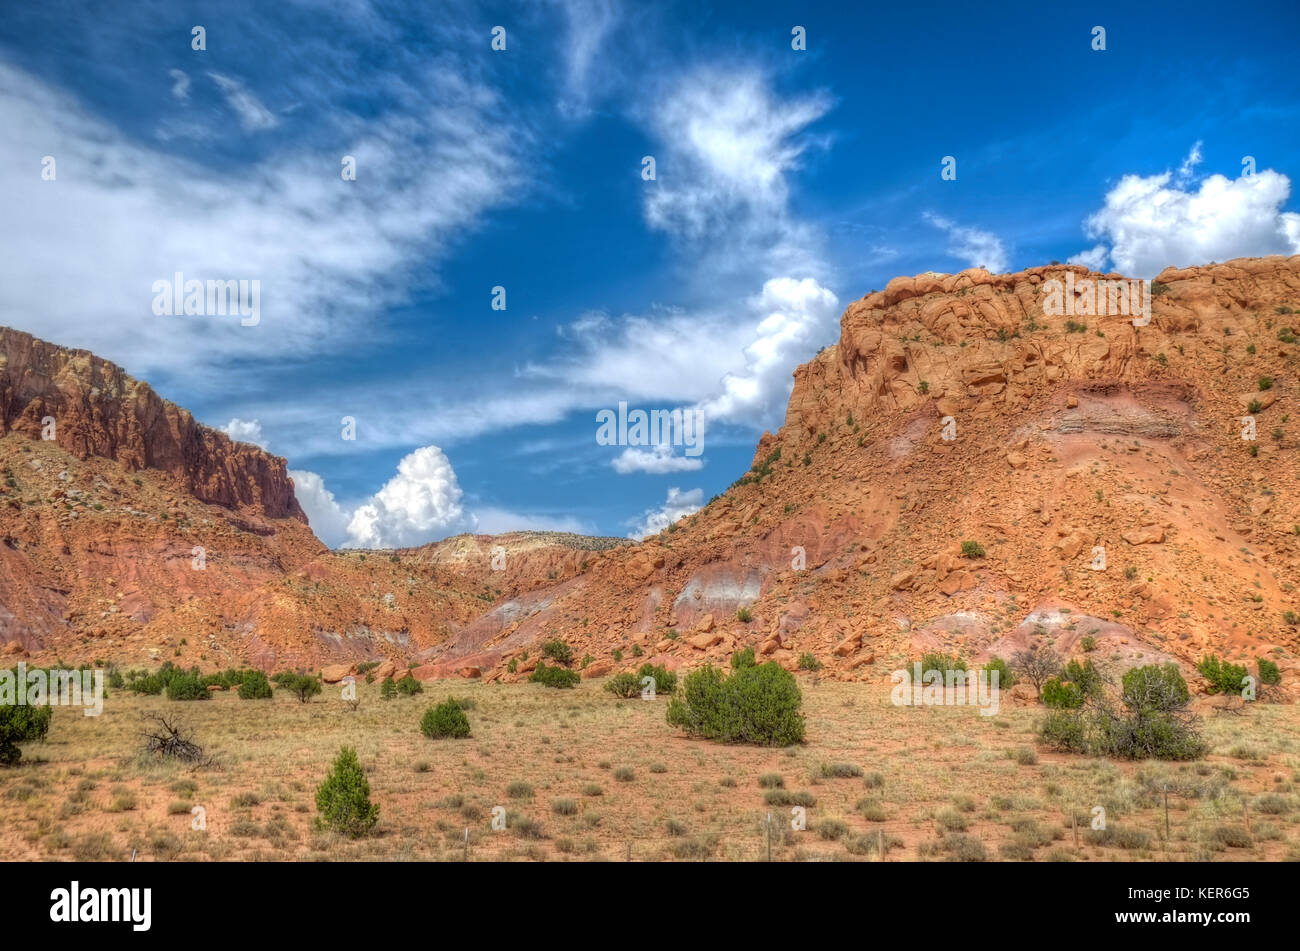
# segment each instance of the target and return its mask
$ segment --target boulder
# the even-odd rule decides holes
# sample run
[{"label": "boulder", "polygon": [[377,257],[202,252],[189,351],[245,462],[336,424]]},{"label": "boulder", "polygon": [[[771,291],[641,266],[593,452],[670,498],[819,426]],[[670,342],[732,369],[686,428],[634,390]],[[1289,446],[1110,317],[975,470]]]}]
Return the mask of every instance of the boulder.
[{"label": "boulder", "polygon": [[321,668],[321,678],[325,684],[332,684],[341,682],[344,678],[353,673],[353,665],[349,664],[335,664],[333,665],[327,665]]}]

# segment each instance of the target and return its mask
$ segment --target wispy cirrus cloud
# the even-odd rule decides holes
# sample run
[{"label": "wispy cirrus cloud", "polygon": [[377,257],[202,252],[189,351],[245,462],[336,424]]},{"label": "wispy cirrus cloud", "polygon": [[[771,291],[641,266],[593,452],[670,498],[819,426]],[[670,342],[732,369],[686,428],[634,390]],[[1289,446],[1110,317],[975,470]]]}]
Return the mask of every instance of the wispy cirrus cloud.
[{"label": "wispy cirrus cloud", "polygon": [[697,251],[721,245],[724,251],[708,255],[711,262],[724,257],[786,272],[820,270],[819,233],[790,213],[790,174],[798,169],[807,150],[826,146],[828,137],[810,133],[808,127],[827,114],[832,105],[831,96],[819,91],[782,99],[772,88],[771,78],[758,68],[742,65],[731,69],[709,66],[690,69],[657,92],[647,108],[649,126],[660,142],[655,181],[645,189],[644,212],[649,225],[679,238]]},{"label": "wispy cirrus cloud", "polygon": [[991,232],[976,227],[962,226],[945,217],[928,212],[923,214],[923,219],[949,236],[947,253],[963,261],[970,267],[983,267],[992,273],[1002,273],[1009,269],[1010,259],[1001,239]]},{"label": "wispy cirrus cloud", "polygon": [[[337,148],[285,143],[273,160],[246,167],[211,169],[135,140],[66,92],[0,61],[0,123],[10,132],[0,140],[0,192],[6,195],[6,226],[24,240],[11,243],[0,263],[0,305],[13,323],[57,342],[89,348],[142,374],[171,373],[198,385],[237,365],[244,372],[260,363],[346,350],[383,332],[379,314],[403,298],[415,260],[428,267],[492,209],[517,200],[528,131],[506,128],[486,117],[500,100],[494,90],[437,67],[420,78],[430,94],[421,114],[392,113],[365,120],[342,114],[330,118],[340,127]],[[150,310],[152,283],[180,271],[187,280],[260,280],[263,321],[252,329],[218,317],[155,317]],[[57,178],[44,182],[29,153],[33,141],[57,160]],[[355,156],[361,185],[341,180],[340,154]]]},{"label": "wispy cirrus cloud", "polygon": [[273,128],[280,123],[275,116],[239,79],[210,71],[207,75],[217,86],[229,106],[236,114],[241,126],[246,131],[260,131]]}]

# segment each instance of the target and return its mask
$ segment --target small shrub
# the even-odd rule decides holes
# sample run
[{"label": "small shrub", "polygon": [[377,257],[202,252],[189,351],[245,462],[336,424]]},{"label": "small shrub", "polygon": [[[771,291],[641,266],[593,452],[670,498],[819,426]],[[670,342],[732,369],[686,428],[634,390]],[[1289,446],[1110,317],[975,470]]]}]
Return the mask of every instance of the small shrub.
[{"label": "small shrub", "polygon": [[609,679],[605,684],[605,689],[619,698],[627,699],[641,696],[641,679],[637,674],[630,672],[620,672]]},{"label": "small shrub", "polygon": [[408,672],[405,676],[395,682],[395,689],[398,694],[404,696],[412,696],[423,692],[422,684]]},{"label": "small shrub", "polygon": [[210,695],[207,688],[199,677],[189,674],[171,678],[167,683],[166,695],[169,700],[183,701],[204,700],[209,699]]},{"label": "small shrub", "polygon": [[964,672],[968,669],[966,660],[941,653],[928,653],[923,655],[921,661],[922,675],[934,669],[945,674],[949,671],[960,671]]},{"label": "small shrub", "polygon": [[730,664],[733,669],[738,669],[742,667],[751,667],[756,665],[755,650],[751,647],[735,651],[732,655],[730,660]]},{"label": "small shrub", "polygon": [[448,699],[439,705],[429,708],[422,717],[420,728],[422,733],[431,739],[450,738],[462,738],[470,736],[470,724],[464,712],[455,699]]},{"label": "small shrub", "polygon": [[875,799],[868,799],[864,798],[856,804],[856,811],[864,817],[868,822],[883,822],[887,820],[887,815],[881,802]]},{"label": "small shrub", "polygon": [[844,821],[833,818],[827,818],[818,823],[815,828],[818,835],[822,840],[837,841],[844,838],[849,833],[849,827]]},{"label": "small shrub", "polygon": [[988,857],[984,846],[979,839],[967,834],[958,833],[944,836],[940,843],[941,850],[946,853],[950,861],[977,862],[986,862]]},{"label": "small shrub", "polygon": [[562,667],[551,667],[540,661],[534,671],[529,677],[529,682],[540,683],[548,687],[561,689],[574,687],[581,679],[578,673]]},{"label": "small shrub", "polygon": [[784,789],[769,789],[764,796],[765,804],[773,806],[801,806],[805,808],[813,808],[816,804],[816,798],[807,791],[790,792]]},{"label": "small shrub", "polygon": [[655,679],[655,694],[672,694],[676,690],[678,678],[676,673],[670,672],[662,665],[653,665],[646,663],[639,668],[637,675],[642,681],[646,676]]},{"label": "small shrub", "polygon": [[573,662],[573,654],[571,647],[564,641],[557,639],[545,641],[541,646],[542,655],[551,659],[560,664],[566,666]]},{"label": "small shrub", "polygon": [[345,746],[335,760],[332,773],[316,791],[316,803],[319,814],[318,822],[324,827],[355,838],[368,834],[378,820],[379,807],[369,800],[369,786],[354,749]]},{"label": "small shrub", "polygon": [[1281,673],[1277,664],[1265,658],[1260,658],[1257,660],[1258,678],[1260,683],[1267,686],[1279,686],[1281,683]]},{"label": "small shrub", "polygon": [[989,673],[989,685],[993,683],[992,673],[996,671],[998,675],[997,684],[1000,690],[1011,688],[1017,680],[1013,671],[1005,660],[996,656],[983,666],[983,670]]},{"label": "small shrub", "polygon": [[1221,660],[1216,655],[1209,655],[1199,662],[1196,669],[1208,682],[1208,692],[1212,694],[1221,693],[1239,694],[1243,686],[1242,681],[1247,675],[1247,668]]},{"label": "small shrub", "polygon": [[961,550],[962,556],[968,559],[984,558],[985,554],[985,549],[978,541],[970,540],[965,540],[961,542]]},{"label": "small shrub", "polygon": [[738,668],[727,677],[711,665],[693,671],[685,677],[684,698],[674,698],[667,711],[667,722],[691,734],[719,741],[787,746],[803,741],[805,726],[800,710],[802,697],[793,676],[773,661],[758,666]]},{"label": "small shrub", "polygon": [[0,706],[0,766],[14,766],[22,759],[19,744],[33,742],[42,742],[46,739],[52,717],[52,707],[47,705],[5,704]]},{"label": "small shrub", "polygon": [[1082,707],[1084,700],[1083,692],[1076,684],[1053,677],[1044,683],[1041,693],[1042,702],[1048,707],[1054,709],[1073,709]]},{"label": "small shrub", "polygon": [[799,669],[813,672],[821,670],[824,665],[817,659],[815,655],[809,652],[801,652],[798,662]]},{"label": "small shrub", "polygon": [[241,699],[247,700],[254,699],[272,699],[273,691],[269,681],[264,673],[260,671],[250,671],[245,674],[239,686],[238,695]]},{"label": "small shrub", "polygon": [[318,695],[322,692],[322,685],[320,679],[312,675],[304,674],[302,675],[293,675],[281,682],[281,685],[295,695],[301,703],[308,703],[311,697]]}]

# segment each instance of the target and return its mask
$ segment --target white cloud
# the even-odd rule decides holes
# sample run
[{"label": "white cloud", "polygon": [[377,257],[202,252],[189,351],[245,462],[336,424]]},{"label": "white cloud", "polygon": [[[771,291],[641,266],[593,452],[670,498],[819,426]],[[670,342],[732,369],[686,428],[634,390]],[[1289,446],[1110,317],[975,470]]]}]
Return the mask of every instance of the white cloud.
[{"label": "white cloud", "polygon": [[247,131],[260,131],[272,128],[279,124],[277,118],[238,79],[209,71],[209,76],[218,87],[227,103],[236,114],[242,127]]},{"label": "white cloud", "polygon": [[671,444],[663,443],[648,449],[628,448],[612,461],[611,465],[618,474],[628,474],[638,472],[653,474],[698,470],[703,466],[703,460],[698,457],[692,457],[675,455]]},{"label": "white cloud", "polygon": [[835,339],[835,320],[839,309],[836,295],[811,278],[800,280],[784,277],[767,281],[758,297],[750,302],[751,309],[761,316],[753,332],[753,339],[744,347],[745,365],[741,371],[725,373],[721,380],[721,393],[701,402],[699,408],[708,420],[721,420],[765,426],[784,414],[792,386],[792,369],[813,355],[820,345]]},{"label": "white cloud", "polygon": [[219,428],[234,440],[254,444],[266,450],[267,445],[259,419],[245,420],[233,417],[228,423]]},{"label": "white cloud", "polygon": [[618,24],[618,10],[614,0],[562,0],[559,4],[566,20],[567,30],[563,47],[566,91],[567,95],[559,101],[560,110],[572,116],[583,116],[590,111],[589,101],[593,98],[594,87],[610,81],[609,71],[600,68],[610,35]]},{"label": "white cloud", "polygon": [[169,74],[173,81],[173,85],[171,91],[173,97],[181,101],[187,101],[189,98],[189,90],[191,82],[187,74],[181,70],[173,68],[169,70]]},{"label": "white cloud", "polygon": [[788,173],[797,169],[808,147],[826,141],[807,135],[806,128],[830,110],[830,97],[820,92],[789,100],[778,99],[765,76],[753,69],[705,67],[693,71],[666,90],[657,90],[649,121],[658,139],[655,181],[644,183],[644,210],[648,224],[709,250],[711,259],[750,266],[759,255],[779,269],[808,269],[821,265],[810,247],[819,240],[815,231],[790,217]]},{"label": "white cloud", "polygon": [[[573,408],[611,407],[617,398],[666,410],[688,404],[702,411],[708,423],[732,423],[762,428],[782,422],[796,366],[838,337],[839,298],[813,278],[778,277],[765,281],[760,292],[737,305],[730,303],[696,312],[649,316],[589,314],[563,329],[563,336],[574,344],[568,352],[546,363],[528,365],[520,372],[525,378],[561,384]],[[683,471],[688,467],[642,451],[625,452],[614,464],[621,471],[671,471]]]},{"label": "white cloud", "polygon": [[[263,164],[222,171],[197,165],[124,134],[72,97],[31,75],[0,62],[0,193],[5,196],[5,231],[23,238],[9,243],[0,259],[0,310],[12,324],[55,342],[91,350],[156,383],[159,371],[184,376],[191,388],[230,387],[230,374],[253,373],[266,361],[341,351],[385,331],[375,316],[404,296],[415,260],[424,272],[491,207],[516,200],[528,131],[496,121],[497,96],[446,69],[420,77],[418,112],[393,112],[366,121],[332,110],[320,116],[335,144],[287,143]],[[179,271],[188,279],[256,279],[261,281],[261,323],[251,328],[219,317],[155,317],[150,311],[152,283]],[[35,142],[58,161],[56,181],[45,181],[31,171],[30,144]],[[358,183],[340,180],[339,154],[357,157]]]},{"label": "white cloud", "polygon": [[1116,269],[1131,276],[1152,278],[1167,266],[1190,266],[1240,257],[1300,253],[1300,214],[1280,211],[1291,193],[1288,176],[1269,169],[1233,180],[1217,173],[1201,180],[1198,186],[1191,182],[1191,173],[1200,160],[1199,142],[1175,174],[1170,172],[1151,176],[1125,175],[1106,196],[1103,208],[1086,219],[1087,236],[1105,240]]},{"label": "white cloud", "polygon": [[638,525],[630,532],[628,537],[638,540],[657,534],[678,520],[697,511],[702,507],[703,497],[703,490],[699,488],[683,491],[675,487],[668,490],[666,502],[662,507],[646,511]]},{"label": "white cloud", "polygon": [[574,517],[521,514],[498,508],[488,507],[474,509],[475,531],[484,534],[497,534],[520,531],[559,531],[580,534],[593,534],[594,530],[590,525]]},{"label": "white cloud", "polygon": [[462,493],[455,473],[445,454],[437,446],[426,446],[412,452],[400,461],[397,473],[373,496],[354,511],[348,525],[348,543],[354,547],[373,548],[413,547],[436,538],[473,529],[473,520],[467,517],[461,503]]},{"label": "white cloud", "polygon": [[389,548],[414,547],[465,532],[493,534],[515,531],[561,531],[592,535],[594,528],[576,517],[514,512],[500,507],[484,506],[467,513],[462,504],[462,495],[455,472],[439,448],[430,445],[412,452],[399,463],[397,474],[375,495],[354,505],[339,502],[318,473],[289,469],[299,503],[307,515],[313,532],[330,547]]},{"label": "white cloud", "polygon": [[1066,263],[1072,265],[1081,264],[1093,271],[1104,272],[1106,262],[1109,256],[1109,252],[1106,246],[1101,243],[1092,248],[1078,253],[1069,257]]},{"label": "white cloud", "polygon": [[1202,143],[1199,139],[1192,147],[1179,168],[1176,181],[1181,185],[1189,183],[1194,175],[1196,167],[1203,162]]},{"label": "white cloud", "polygon": [[946,218],[927,212],[922,216],[926,221],[948,234],[950,238],[947,253],[966,262],[971,267],[983,267],[993,274],[1006,272],[1009,268],[1009,258],[1000,238],[990,232],[977,228],[960,226]]},{"label": "white cloud", "polygon": [[308,517],[310,526],[318,538],[331,548],[338,547],[346,541],[348,524],[350,517],[339,504],[332,493],[327,489],[321,476],[311,471],[289,469],[288,473],[294,483],[296,498]]}]

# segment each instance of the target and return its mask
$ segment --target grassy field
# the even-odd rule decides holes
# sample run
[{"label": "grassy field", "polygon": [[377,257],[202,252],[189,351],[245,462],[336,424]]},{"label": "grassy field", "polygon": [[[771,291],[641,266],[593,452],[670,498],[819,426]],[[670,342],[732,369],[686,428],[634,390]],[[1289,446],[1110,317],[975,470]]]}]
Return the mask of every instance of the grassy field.
[{"label": "grassy field", "polygon": [[[27,745],[20,765],[0,771],[0,858],[36,860],[209,860],[766,860],[787,861],[851,860],[978,860],[1091,861],[1300,859],[1300,707],[1257,704],[1242,716],[1207,716],[1203,724],[1211,754],[1197,763],[1126,763],[1046,753],[1034,742],[1041,709],[1005,706],[997,716],[981,717],[974,707],[894,707],[887,686],[801,680],[808,728],[806,744],[791,749],[727,746],[686,738],[665,723],[666,700],[616,700],[594,680],[571,690],[455,682],[427,682],[424,694],[382,702],[376,685],[359,685],[360,707],[352,712],[334,687],[305,705],[282,690],[271,701],[242,701],[231,692],[189,704],[113,691],[99,718],[57,708],[47,743]],[[315,829],[315,790],[341,746],[355,745],[381,812],[372,835],[355,841]],[[213,760],[201,768],[147,758],[141,752],[142,711],[178,713]],[[470,739],[429,741],[417,728],[423,710],[450,695],[469,700]],[[792,807],[806,809],[807,830],[792,830]],[[506,809],[507,830],[491,830],[494,806]],[[1106,830],[1091,829],[1096,807],[1105,808]],[[207,828],[193,830],[195,806],[202,808]]]}]

